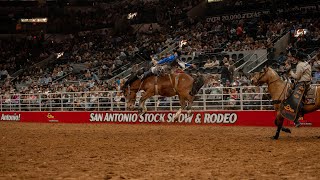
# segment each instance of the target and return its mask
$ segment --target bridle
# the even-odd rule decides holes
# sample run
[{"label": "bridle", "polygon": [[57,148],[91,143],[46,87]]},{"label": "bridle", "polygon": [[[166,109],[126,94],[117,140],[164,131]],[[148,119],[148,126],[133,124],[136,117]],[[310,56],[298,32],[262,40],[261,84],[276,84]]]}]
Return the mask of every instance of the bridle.
[{"label": "bridle", "polygon": [[[281,102],[281,100],[280,99],[284,92],[285,88],[284,87],[280,95],[277,99],[278,100],[272,100],[272,104],[280,104]],[[259,77],[257,80],[258,83],[261,84],[259,83],[260,81],[266,74],[269,70],[269,68],[267,68],[262,75],[260,75],[262,73],[260,71],[259,74],[260,76]],[[271,84],[276,82],[280,80],[281,80],[280,75],[278,78],[268,83],[268,85],[272,85]],[[285,87],[287,87],[288,81],[287,81],[285,85]]]},{"label": "bridle", "polygon": [[[128,92],[128,97],[131,93],[131,87],[129,83],[127,86],[128,90],[127,94]],[[139,88],[137,92],[139,92],[141,89],[142,85],[144,81],[144,80],[140,82]],[[126,93],[125,96],[126,97]],[[128,98],[126,98],[126,99],[127,99]]]},{"label": "bridle", "polygon": [[[262,75],[261,76],[261,72],[259,72],[259,78],[257,80],[258,84],[261,84],[259,83],[260,81],[266,74],[269,70],[269,68],[267,68],[267,71],[266,69]],[[269,85],[280,80],[280,77],[277,78],[277,79],[270,82],[269,81]]]}]

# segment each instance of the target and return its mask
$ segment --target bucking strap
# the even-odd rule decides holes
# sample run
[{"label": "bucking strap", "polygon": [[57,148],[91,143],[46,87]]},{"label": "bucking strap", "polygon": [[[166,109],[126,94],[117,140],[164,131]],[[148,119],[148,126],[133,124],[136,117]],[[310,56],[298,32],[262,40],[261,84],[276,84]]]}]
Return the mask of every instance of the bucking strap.
[{"label": "bucking strap", "polygon": [[157,82],[158,80],[158,76],[155,76],[155,95],[158,95],[158,86]]},{"label": "bucking strap", "polygon": [[178,91],[176,89],[177,81],[176,79],[175,84],[174,86],[172,79],[171,74],[168,74],[170,81],[171,84],[173,88],[175,93]]},{"label": "bucking strap", "polygon": [[181,75],[177,74],[177,76],[175,78],[175,84],[174,88],[177,92],[176,88],[177,89],[178,84],[179,80],[179,76]]}]

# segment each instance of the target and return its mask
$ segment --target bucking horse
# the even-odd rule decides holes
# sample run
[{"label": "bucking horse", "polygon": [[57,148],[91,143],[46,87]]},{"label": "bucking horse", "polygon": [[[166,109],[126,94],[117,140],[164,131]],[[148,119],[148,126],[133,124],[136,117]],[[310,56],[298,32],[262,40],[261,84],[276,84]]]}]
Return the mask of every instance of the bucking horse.
[{"label": "bucking horse", "polygon": [[147,112],[147,108],[144,102],[149,98],[153,96],[158,95],[166,97],[170,97],[178,95],[181,107],[175,115],[174,118],[178,118],[182,111],[183,110],[187,110],[189,115],[191,115],[192,104],[197,93],[206,82],[207,84],[207,78],[202,75],[192,76],[183,72],[181,73],[173,73],[171,72],[158,75],[152,75],[141,81],[135,73],[131,74],[131,75],[122,87],[122,90],[126,99],[127,107],[128,110],[134,110],[134,107],[136,99],[136,93],[142,90],[144,91],[140,99],[139,104],[139,111],[142,115]]}]

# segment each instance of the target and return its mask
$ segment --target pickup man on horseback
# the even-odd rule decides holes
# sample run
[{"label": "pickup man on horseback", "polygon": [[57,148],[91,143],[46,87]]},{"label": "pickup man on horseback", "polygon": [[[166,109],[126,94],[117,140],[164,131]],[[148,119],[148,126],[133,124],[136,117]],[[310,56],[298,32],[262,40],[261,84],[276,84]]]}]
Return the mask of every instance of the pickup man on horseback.
[{"label": "pickup man on horseback", "polygon": [[[296,71],[294,73],[291,69],[291,67],[289,64],[287,67],[290,71],[289,70],[289,75],[294,79],[295,79],[294,89],[292,94],[288,99],[284,101],[281,107],[287,109],[289,109],[284,107],[289,107],[293,106],[293,110],[298,112],[294,113],[296,114],[294,121],[296,127],[298,127],[301,125],[299,121],[299,116],[303,117],[305,113],[301,111],[304,105],[303,101],[305,97],[304,97],[310,86],[312,78],[312,70],[310,64],[307,62],[303,61],[303,56],[301,53],[297,52],[296,53],[292,53],[292,55],[294,59],[293,61],[297,61]],[[290,116],[285,116],[289,119],[295,116]],[[281,113],[284,115],[287,113]],[[284,112],[284,110],[281,111]]]}]

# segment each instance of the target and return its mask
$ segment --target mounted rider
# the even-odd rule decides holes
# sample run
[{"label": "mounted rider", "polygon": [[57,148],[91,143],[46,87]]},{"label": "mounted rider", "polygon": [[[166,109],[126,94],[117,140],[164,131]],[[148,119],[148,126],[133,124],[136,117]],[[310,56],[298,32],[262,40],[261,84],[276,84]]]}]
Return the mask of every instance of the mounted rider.
[{"label": "mounted rider", "polygon": [[[196,68],[196,66],[192,64],[186,63],[180,60],[179,58],[180,52],[176,50],[175,49],[174,54],[170,55],[169,54],[166,58],[160,59],[162,60],[157,61],[153,58],[152,57],[152,62],[154,65],[149,70],[145,72],[140,76],[137,77],[142,81],[146,78],[153,75],[159,75],[164,72],[168,71],[170,69],[175,66],[178,66],[178,69],[182,69],[182,71],[189,67]],[[192,89],[190,93],[191,96],[193,96],[197,94],[197,93],[204,84],[204,80],[203,76],[199,75],[195,75],[197,76],[193,76],[194,80]]]},{"label": "mounted rider", "polygon": [[312,76],[312,72],[311,65],[303,60],[305,56],[301,53],[296,51],[291,51],[293,52],[290,52],[293,58],[293,63],[297,63],[295,72],[291,69],[291,65],[287,65],[287,67],[290,71],[289,70],[289,75],[295,80],[293,94],[284,102],[282,107],[293,105],[292,106],[297,108],[292,108],[297,110],[295,119],[294,120],[295,126],[298,127],[301,125],[299,121],[299,116],[303,117],[304,113],[302,111],[304,104],[305,95],[307,92],[311,84]]},{"label": "mounted rider", "polygon": [[180,67],[184,69],[189,67],[193,66],[193,65],[179,60],[179,52],[175,50],[174,54],[168,56],[158,61],[155,60],[155,58],[152,58],[152,62],[154,66],[153,66],[147,71],[142,74],[139,78],[142,80],[152,75],[159,75],[164,71],[165,71],[171,67],[174,62],[177,62]]}]

